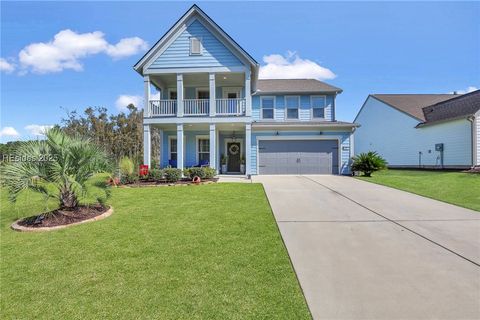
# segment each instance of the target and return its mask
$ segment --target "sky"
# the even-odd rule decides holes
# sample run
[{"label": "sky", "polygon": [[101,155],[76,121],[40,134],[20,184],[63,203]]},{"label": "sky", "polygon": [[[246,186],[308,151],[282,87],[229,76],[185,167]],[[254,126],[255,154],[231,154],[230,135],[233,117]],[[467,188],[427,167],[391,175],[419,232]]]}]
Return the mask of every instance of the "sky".
[{"label": "sky", "polygon": [[[234,2],[196,2],[204,11],[261,64],[260,76],[267,78],[285,74],[300,78],[316,78],[343,89],[336,102],[336,120],[352,121],[368,95],[375,93],[432,93],[467,92],[480,87],[480,2]],[[59,123],[68,111],[81,111],[90,106],[107,107],[110,113],[119,113],[130,101],[142,105],[143,79],[132,68],[143,55],[177,20],[194,3],[185,2],[11,2],[1,1],[0,99],[0,142],[40,137],[44,128]]]}]

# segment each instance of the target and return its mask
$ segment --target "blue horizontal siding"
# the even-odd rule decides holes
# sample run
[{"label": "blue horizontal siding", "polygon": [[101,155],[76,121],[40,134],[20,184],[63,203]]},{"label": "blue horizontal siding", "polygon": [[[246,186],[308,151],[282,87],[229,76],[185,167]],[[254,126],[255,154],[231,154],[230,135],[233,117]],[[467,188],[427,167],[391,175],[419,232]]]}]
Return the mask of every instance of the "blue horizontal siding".
[{"label": "blue horizontal siding", "polygon": [[[303,121],[320,120],[318,119],[312,119],[311,95],[300,95],[299,119],[297,120]],[[264,95],[267,96],[275,96],[275,104],[274,121],[286,121],[285,102],[285,95]],[[261,119],[261,95],[256,95],[252,97],[252,119],[256,121],[273,121],[270,119]],[[334,101],[335,97],[332,95],[327,95],[326,98],[325,116],[324,121],[334,121]]]},{"label": "blue horizontal siding", "polygon": [[[199,21],[195,20],[178,37],[151,65],[150,69],[180,68],[185,67],[191,68],[198,67],[229,67],[242,66],[243,64],[237,57]],[[190,55],[190,42],[189,38],[193,36],[202,38],[203,51],[203,55]]]},{"label": "blue horizontal siding", "polygon": [[[251,149],[251,170],[252,174],[258,174],[257,161],[257,150],[258,152],[257,139],[259,137],[267,137],[271,136],[282,137],[282,136],[291,138],[297,136],[301,139],[301,137],[310,136],[318,136],[318,131],[263,131],[259,132],[252,132]],[[325,138],[326,137],[334,139],[340,139],[340,146],[341,154],[340,169],[339,167],[340,174],[349,174],[351,161],[350,156],[350,132],[333,132],[323,131],[322,137]]]}]

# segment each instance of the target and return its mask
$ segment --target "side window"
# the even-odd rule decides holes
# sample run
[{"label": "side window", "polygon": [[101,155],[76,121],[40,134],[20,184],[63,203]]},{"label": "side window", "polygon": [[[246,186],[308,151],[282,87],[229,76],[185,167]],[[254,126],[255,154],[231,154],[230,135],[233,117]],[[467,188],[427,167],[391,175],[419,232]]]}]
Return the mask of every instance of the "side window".
[{"label": "side window", "polygon": [[312,96],[311,100],[312,108],[312,117],[318,119],[324,119],[325,117],[326,96]]},{"label": "side window", "polygon": [[177,160],[177,139],[170,139],[170,160]]},{"label": "side window", "polygon": [[261,110],[262,114],[261,115],[262,119],[274,119],[274,98],[272,97],[261,97]]},{"label": "side window", "polygon": [[169,92],[169,99],[172,100],[176,100],[177,98],[177,91],[172,91],[174,90],[170,91]]},{"label": "side window", "polygon": [[198,158],[200,163],[204,163],[209,161],[210,152],[210,148],[209,139],[198,139],[198,147],[197,145],[198,151]]},{"label": "side window", "polygon": [[287,96],[285,97],[286,111],[286,118],[289,119],[298,119],[299,117],[299,100],[300,100],[298,96]]}]

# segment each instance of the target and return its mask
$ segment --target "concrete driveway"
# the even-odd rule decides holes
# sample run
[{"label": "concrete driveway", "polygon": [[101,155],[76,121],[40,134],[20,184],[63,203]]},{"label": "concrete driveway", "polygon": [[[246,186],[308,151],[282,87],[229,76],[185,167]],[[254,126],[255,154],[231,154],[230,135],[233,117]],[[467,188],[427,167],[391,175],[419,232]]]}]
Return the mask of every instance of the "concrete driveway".
[{"label": "concrete driveway", "polygon": [[480,213],[394,189],[342,176],[257,176],[253,181],[263,183],[281,233],[314,319],[480,319]]}]

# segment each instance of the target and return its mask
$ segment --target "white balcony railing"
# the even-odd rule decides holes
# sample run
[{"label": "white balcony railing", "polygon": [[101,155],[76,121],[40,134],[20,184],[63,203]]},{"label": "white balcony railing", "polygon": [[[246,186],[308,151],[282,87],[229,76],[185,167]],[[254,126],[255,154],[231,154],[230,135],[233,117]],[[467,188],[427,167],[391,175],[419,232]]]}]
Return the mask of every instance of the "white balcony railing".
[{"label": "white balcony railing", "polygon": [[209,99],[185,99],[184,101],[183,99],[184,107],[184,115],[189,116],[199,116],[208,115],[209,113]]},{"label": "white balcony railing", "polygon": [[246,103],[245,99],[216,99],[216,114],[218,115],[225,116],[232,115],[236,116],[243,115],[245,111],[245,107]]},{"label": "white balcony railing", "polygon": [[177,113],[177,100],[150,100],[150,108],[149,112],[150,116],[175,116]]},{"label": "white balcony railing", "polygon": [[[240,116],[245,114],[246,104],[246,99],[216,99],[215,114],[219,116]],[[148,117],[158,117],[177,116],[177,107],[178,105],[177,100],[149,100],[149,109],[146,115]],[[183,116],[209,116],[210,106],[209,99],[185,99],[183,102]]]}]

